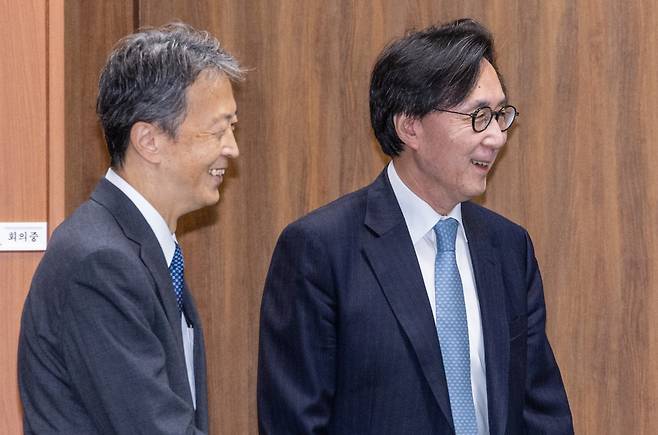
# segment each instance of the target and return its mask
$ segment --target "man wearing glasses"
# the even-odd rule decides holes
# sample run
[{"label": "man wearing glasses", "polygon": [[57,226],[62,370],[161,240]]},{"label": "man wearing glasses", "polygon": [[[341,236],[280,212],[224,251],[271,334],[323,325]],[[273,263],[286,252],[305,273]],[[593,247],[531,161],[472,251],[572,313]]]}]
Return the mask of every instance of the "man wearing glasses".
[{"label": "man wearing glasses", "polygon": [[492,35],[477,22],[466,19],[409,34],[386,47],[371,73],[370,103],[372,127],[383,151],[393,159],[373,183],[314,212],[285,228],[275,249],[262,300],[258,386],[259,425],[261,433],[402,434],[573,434],[572,419],[560,373],[545,333],[545,309],[541,279],[530,238],[523,228],[468,200],[485,193],[487,177],[517,115],[517,110],[508,103],[495,63]]}]

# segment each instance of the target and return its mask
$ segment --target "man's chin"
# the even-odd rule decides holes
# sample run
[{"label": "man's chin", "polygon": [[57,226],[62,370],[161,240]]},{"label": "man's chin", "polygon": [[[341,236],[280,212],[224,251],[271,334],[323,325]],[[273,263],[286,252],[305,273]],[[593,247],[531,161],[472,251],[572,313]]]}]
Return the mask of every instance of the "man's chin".
[{"label": "man's chin", "polygon": [[468,199],[473,199],[481,196],[485,194],[486,190],[486,182],[479,185],[475,185],[470,188],[467,193]]},{"label": "man's chin", "polygon": [[211,192],[207,192],[204,196],[197,199],[194,209],[189,211],[190,212],[213,206],[219,203],[220,199],[220,194],[218,190]]},{"label": "man's chin", "polygon": [[222,196],[220,192],[220,189],[218,188],[213,192],[214,194],[210,199],[211,203],[208,205],[215,205],[220,202],[220,200]]},{"label": "man's chin", "polygon": [[207,197],[205,202],[204,205],[205,207],[212,206],[213,206],[219,203],[221,196],[219,192],[220,191],[216,191],[216,194],[212,196]]}]

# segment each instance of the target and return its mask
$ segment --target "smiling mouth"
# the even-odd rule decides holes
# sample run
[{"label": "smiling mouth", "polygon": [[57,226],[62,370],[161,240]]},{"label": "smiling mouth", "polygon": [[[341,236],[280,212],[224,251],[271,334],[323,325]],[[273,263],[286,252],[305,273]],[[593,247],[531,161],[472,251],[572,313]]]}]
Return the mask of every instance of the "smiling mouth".
[{"label": "smiling mouth", "polygon": [[481,168],[486,169],[490,168],[491,166],[491,162],[482,161],[473,159],[471,159],[471,163]]},{"label": "smiling mouth", "polygon": [[208,173],[212,176],[223,176],[225,173],[226,169],[224,168],[213,168],[208,171]]}]

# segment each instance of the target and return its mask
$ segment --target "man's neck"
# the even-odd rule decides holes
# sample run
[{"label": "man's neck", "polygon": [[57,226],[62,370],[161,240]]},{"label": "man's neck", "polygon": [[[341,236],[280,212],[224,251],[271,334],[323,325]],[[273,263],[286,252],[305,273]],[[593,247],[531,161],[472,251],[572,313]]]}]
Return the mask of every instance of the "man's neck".
[{"label": "man's neck", "polygon": [[415,168],[408,164],[404,159],[397,158],[392,161],[397,174],[404,184],[419,197],[431,206],[439,214],[445,216],[449,214],[459,202],[451,199],[448,196],[440,187],[434,186],[428,186],[426,182],[423,182],[423,177],[417,176]]},{"label": "man's neck", "polygon": [[174,202],[165,200],[162,196],[162,190],[157,187],[162,185],[157,179],[156,175],[148,168],[136,168],[125,164],[120,167],[112,167],[113,171],[123,179],[146,199],[158,212],[164,219],[172,234],[175,233],[179,216],[173,211],[172,206]]}]

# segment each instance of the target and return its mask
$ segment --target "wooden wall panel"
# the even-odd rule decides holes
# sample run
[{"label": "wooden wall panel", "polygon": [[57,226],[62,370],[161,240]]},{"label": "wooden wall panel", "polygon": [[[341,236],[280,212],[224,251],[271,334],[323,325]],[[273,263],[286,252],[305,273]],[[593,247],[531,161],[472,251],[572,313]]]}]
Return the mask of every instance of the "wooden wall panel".
[{"label": "wooden wall panel", "polygon": [[87,199],[98,181],[105,173],[109,165],[109,158],[95,110],[98,81],[100,70],[113,46],[120,38],[132,32],[135,27],[134,0],[95,1],[69,0],[65,2],[65,57],[66,61],[64,74],[66,107],[65,132],[66,137],[65,190],[65,208],[67,216]]},{"label": "wooden wall panel", "polygon": [[6,59],[0,63],[0,126],[2,133],[2,147],[0,181],[2,188],[2,201],[0,201],[0,221],[15,221],[29,219],[38,219],[45,220],[45,212],[47,204],[46,185],[42,175],[46,173],[46,140],[47,136],[46,81],[46,10],[41,1],[29,1],[21,8],[9,1],[3,0],[0,7],[4,11],[0,16],[0,28],[2,28],[1,51]]},{"label": "wooden wall panel", "polygon": [[[0,130],[2,134],[0,141],[0,221],[45,221],[47,217],[47,79],[47,10],[44,2],[39,0],[21,2],[0,0],[0,50],[3,60],[0,64]],[[0,252],[0,332],[0,434],[22,434],[22,417],[16,376],[17,368],[16,360],[20,320],[23,302],[35,267],[42,253],[22,252]]]},{"label": "wooden wall panel", "polygon": [[388,41],[410,29],[469,15],[486,23],[496,36],[500,67],[506,78],[510,100],[522,113],[481,202],[529,228],[544,276],[549,315],[548,330],[565,378],[578,434],[652,434],[658,427],[658,336],[655,319],[658,314],[658,249],[656,243],[658,172],[653,170],[656,128],[652,114],[658,91],[658,53],[658,11],[646,2],[621,3],[610,0],[505,1],[393,0],[352,1],[166,0],[139,0],[133,13],[128,3],[67,2],[67,152],[67,207],[70,211],[85,198],[107,163],[93,113],[96,77],[110,46],[135,25],[159,25],[177,18],[213,32],[251,71],[236,93],[241,118],[237,134],[242,156],[230,169],[219,206],[188,215],[180,227],[188,264],[187,275],[202,311],[207,339],[213,433],[256,433],[255,386],[258,316],[262,285],[276,237],[285,224],[309,210],[371,181],[385,163],[370,132],[367,101],[369,73],[377,54]]},{"label": "wooden wall panel", "polygon": [[64,39],[65,29],[65,13],[64,0],[49,0],[48,5],[48,38],[47,42],[48,52],[48,146],[48,210],[49,234],[62,222],[66,214],[65,176],[66,172],[66,141],[65,122],[66,118],[65,89],[65,43]]},{"label": "wooden wall panel", "polygon": [[658,393],[656,338],[658,251],[655,242],[657,208],[654,165],[656,128],[650,112],[658,91],[656,76],[658,56],[652,49],[658,41],[657,12],[640,3],[626,4],[593,0],[582,2],[519,2],[515,19],[506,18],[493,24],[498,36],[507,28],[514,37],[503,40],[514,49],[501,53],[501,67],[506,74],[513,99],[522,113],[518,127],[511,135],[507,151],[497,167],[485,204],[515,219],[531,230],[544,277],[549,314],[549,331],[568,388],[578,434],[656,433],[658,418],[655,412]]}]

